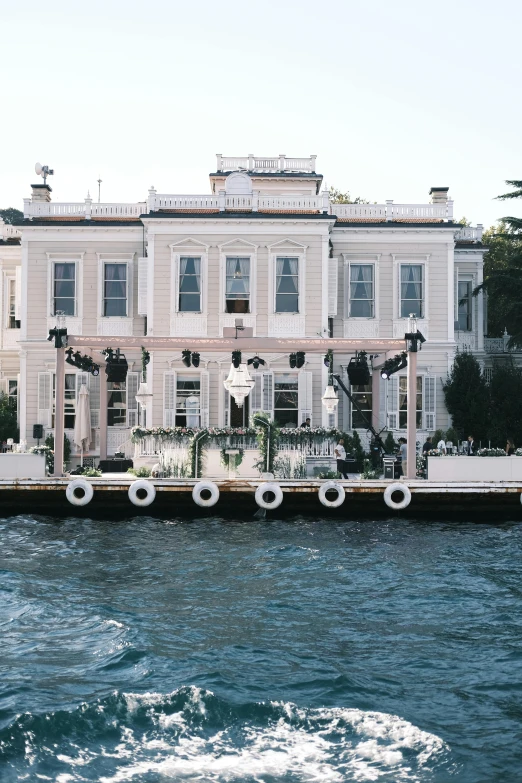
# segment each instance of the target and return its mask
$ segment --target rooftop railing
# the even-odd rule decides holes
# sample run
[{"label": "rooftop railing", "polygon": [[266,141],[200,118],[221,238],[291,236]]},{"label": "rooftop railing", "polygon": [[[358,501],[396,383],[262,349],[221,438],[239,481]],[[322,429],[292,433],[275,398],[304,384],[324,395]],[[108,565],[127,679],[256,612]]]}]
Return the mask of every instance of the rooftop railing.
[{"label": "rooftop railing", "polygon": [[229,157],[218,154],[216,172],[226,172],[243,170],[251,172],[264,173],[275,173],[279,172],[292,173],[315,173],[316,159],[317,155],[312,155],[307,158],[292,158],[285,155],[280,155],[275,157],[250,155],[243,157]]},{"label": "rooftop railing", "polygon": [[479,224],[475,227],[464,227],[458,231],[455,237],[457,241],[476,242],[478,243],[482,241],[483,229],[483,224]]}]

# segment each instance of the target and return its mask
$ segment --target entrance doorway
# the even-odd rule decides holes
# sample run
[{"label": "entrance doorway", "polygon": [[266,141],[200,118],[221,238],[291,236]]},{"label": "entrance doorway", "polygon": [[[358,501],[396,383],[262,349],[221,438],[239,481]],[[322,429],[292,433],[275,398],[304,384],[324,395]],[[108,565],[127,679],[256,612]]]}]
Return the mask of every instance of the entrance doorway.
[{"label": "entrance doorway", "polygon": [[246,397],[241,408],[239,407],[232,396],[230,396],[230,427],[244,427],[248,426],[249,418],[249,396]]}]

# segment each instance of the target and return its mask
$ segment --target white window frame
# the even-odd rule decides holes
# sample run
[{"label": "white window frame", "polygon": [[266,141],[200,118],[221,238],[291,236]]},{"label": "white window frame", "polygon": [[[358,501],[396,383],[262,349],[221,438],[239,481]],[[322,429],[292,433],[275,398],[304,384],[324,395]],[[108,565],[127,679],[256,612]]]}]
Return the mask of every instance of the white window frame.
[{"label": "white window frame", "polygon": [[14,294],[15,316],[16,321],[16,275],[7,274],[4,278],[5,286],[5,294],[4,298],[5,304],[4,310],[5,314],[4,323],[4,328],[6,329],[17,328],[15,327],[10,327],[10,301],[11,297],[10,290],[12,284],[14,284]]},{"label": "white window frame", "polygon": [[[112,322],[128,322],[132,320],[134,312],[133,302],[134,284],[133,276],[134,268],[134,253],[130,254],[124,254],[98,253],[98,318]],[[125,316],[104,316],[104,293],[105,271],[105,264],[125,264],[127,268],[126,274],[127,282],[127,311]]]},{"label": "white window frame", "polygon": [[[355,321],[375,321],[379,319],[379,263],[380,255],[376,255],[367,256],[361,255],[353,256],[348,254],[344,254],[345,275],[344,296],[344,305],[345,319],[349,319]],[[352,316],[350,313],[350,287],[351,267],[360,265],[373,266],[373,316]]]},{"label": "white window frame", "polygon": [[416,320],[423,322],[429,319],[429,261],[430,255],[408,254],[392,255],[394,268],[393,283],[394,319],[406,324],[409,317],[401,315],[401,267],[404,265],[417,265],[423,268],[422,274],[423,296],[422,300],[423,306],[423,315]]},{"label": "white window frame", "polygon": [[[170,245],[171,253],[171,312],[180,317],[187,317],[189,318],[207,315],[208,287],[208,252],[209,246],[193,239],[188,239],[178,243]],[[180,262],[182,257],[199,257],[201,261],[201,302],[199,311],[180,311],[179,306],[179,293]]]},{"label": "white window frame", "polygon": [[[245,240],[239,239],[234,239],[219,246],[220,254],[220,308],[223,315],[241,317],[243,316],[257,316],[257,250],[258,246]],[[249,313],[241,314],[233,314],[227,313],[226,306],[226,261],[227,257],[236,257],[249,258],[250,262],[250,306]]]},{"label": "white window frame", "polygon": [[459,313],[458,312],[460,298],[458,290],[459,288],[459,283],[469,283],[471,286],[471,292],[476,286],[474,273],[466,273],[463,271],[457,270],[455,286],[455,330],[467,334],[473,334],[475,331],[476,320],[475,315],[474,299],[472,294],[471,294],[470,305],[471,328],[468,330],[463,330],[457,329],[458,317]]},{"label": "white window frame", "polygon": [[[269,246],[269,311],[272,315],[282,318],[306,316],[306,246],[292,240],[286,239]],[[296,258],[298,262],[298,304],[299,308],[298,312],[280,312],[276,311],[276,264],[277,258]]]},{"label": "white window frame", "polygon": [[75,265],[75,312],[74,316],[65,316],[66,319],[79,318],[81,319],[83,315],[83,264],[84,252],[80,253],[47,253],[48,266],[47,283],[47,314],[48,318],[55,318],[54,307],[54,267],[55,263],[70,263]]},{"label": "white window frame", "polygon": [[299,389],[299,376],[300,372],[297,370],[288,370],[285,368],[272,368],[272,393],[273,397],[272,418],[275,421],[276,410],[280,411],[285,409],[276,409],[275,404],[276,390],[276,380],[277,376],[285,375],[286,376],[292,376],[295,380],[297,387],[293,392],[297,395],[297,403],[295,409],[287,409],[290,410],[296,410],[297,414],[297,420],[296,429],[299,429],[302,422],[300,421],[301,411]]}]

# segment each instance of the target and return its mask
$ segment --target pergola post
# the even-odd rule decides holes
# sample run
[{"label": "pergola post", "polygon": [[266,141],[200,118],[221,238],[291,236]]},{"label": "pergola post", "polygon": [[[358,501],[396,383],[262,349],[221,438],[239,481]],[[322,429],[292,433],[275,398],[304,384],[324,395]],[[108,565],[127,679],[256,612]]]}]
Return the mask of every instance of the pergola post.
[{"label": "pergola post", "polygon": [[108,411],[107,388],[107,378],[105,370],[105,367],[101,367],[99,376],[100,380],[100,400],[99,423],[99,460],[107,460],[107,423]]},{"label": "pergola post", "polygon": [[417,351],[408,351],[407,383],[407,479],[416,479],[416,439],[417,391]]},{"label": "pergola post", "polygon": [[56,349],[55,401],[55,416],[54,439],[54,465],[53,476],[60,478],[63,474],[64,448],[64,423],[65,381],[65,349],[62,347]]},{"label": "pergola post", "polygon": [[380,413],[380,384],[381,382],[380,369],[372,369],[372,385],[371,389],[372,393],[372,426],[378,433],[382,428],[379,415]]}]

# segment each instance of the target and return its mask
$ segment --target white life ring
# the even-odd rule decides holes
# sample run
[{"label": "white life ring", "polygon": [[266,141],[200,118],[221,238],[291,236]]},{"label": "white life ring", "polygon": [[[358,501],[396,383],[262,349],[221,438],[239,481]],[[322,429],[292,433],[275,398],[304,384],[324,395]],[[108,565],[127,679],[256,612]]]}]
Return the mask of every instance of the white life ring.
[{"label": "white life ring", "polygon": [[[255,494],[255,499],[259,507],[269,510],[280,506],[283,500],[283,493],[279,485],[274,482],[264,482],[257,487]],[[265,500],[264,495],[269,492],[274,495],[274,500]]]},{"label": "white life ring", "polygon": [[[400,483],[393,483],[387,487],[384,493],[384,501],[389,508],[395,510],[399,510],[407,508],[411,502],[411,492],[407,485]],[[397,502],[392,499],[392,495],[396,492],[402,492],[403,496],[402,501]]]},{"label": "white life ring", "polygon": [[[214,482],[208,481],[200,481],[193,487],[192,494],[193,499],[196,504],[201,507],[210,507],[215,505],[219,498],[220,494],[218,486]],[[206,496],[210,492],[210,497],[203,497],[204,492]]]},{"label": "white life ring", "polygon": [[[318,494],[320,502],[323,506],[335,508],[343,504],[345,497],[345,491],[341,484],[334,481],[328,481],[320,486]],[[335,500],[330,500],[326,497],[326,493],[330,491],[336,491],[338,495]]]},{"label": "white life ring", "polygon": [[78,506],[86,506],[92,499],[94,494],[92,485],[84,479],[79,478],[74,480],[67,484],[66,493],[67,500],[73,505]]},{"label": "white life ring", "polygon": [[154,501],[156,494],[156,490],[153,484],[149,481],[142,479],[138,479],[131,484],[128,491],[129,498],[134,505],[144,507],[149,505]]}]

